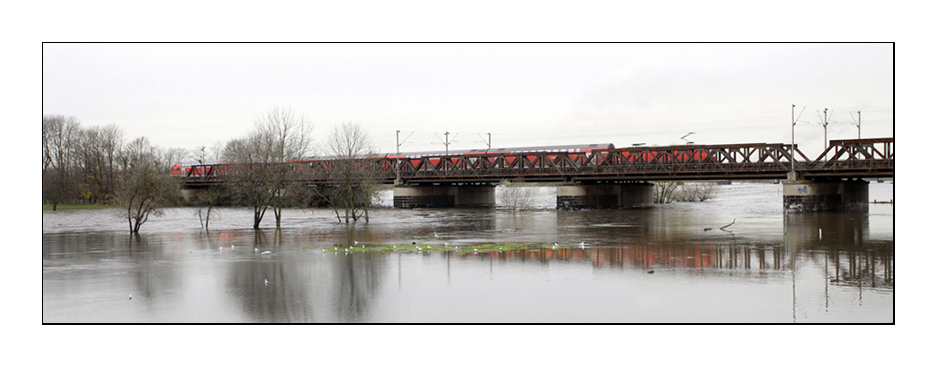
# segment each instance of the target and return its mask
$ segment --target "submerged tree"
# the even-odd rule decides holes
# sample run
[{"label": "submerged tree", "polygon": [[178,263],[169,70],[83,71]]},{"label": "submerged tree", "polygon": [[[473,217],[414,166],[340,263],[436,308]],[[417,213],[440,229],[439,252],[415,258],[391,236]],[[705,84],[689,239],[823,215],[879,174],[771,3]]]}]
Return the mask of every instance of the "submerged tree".
[{"label": "submerged tree", "polygon": [[521,211],[529,209],[533,206],[536,196],[537,188],[531,187],[525,187],[507,180],[502,180],[499,185],[500,189],[498,193],[498,201],[501,202],[504,207],[512,211]]},{"label": "submerged tree", "polygon": [[670,203],[674,201],[685,202],[692,202],[703,201],[711,199],[715,196],[717,189],[716,183],[710,182],[703,182],[684,183],[673,181],[655,182],[654,187],[654,203]]},{"label": "submerged tree", "polygon": [[682,202],[702,202],[711,199],[715,196],[717,189],[716,183],[712,182],[694,182],[692,183],[685,183],[681,186],[681,190],[678,196],[678,200]]},{"label": "submerged tree", "polygon": [[276,226],[280,228],[282,209],[287,203],[288,185],[292,183],[298,174],[292,160],[307,156],[310,152],[312,124],[305,116],[297,115],[290,109],[274,108],[256,119],[255,128],[247,137],[230,141],[223,152],[226,160],[239,163],[229,167],[226,179],[232,192],[243,204],[252,207],[254,214],[254,228],[259,228],[260,223],[268,208],[273,209],[276,220]]},{"label": "submerged tree", "polygon": [[326,152],[330,157],[329,168],[325,174],[332,184],[329,188],[332,193],[319,193],[335,211],[338,221],[343,221],[338,208],[344,208],[344,222],[348,223],[350,219],[355,223],[364,216],[365,222],[369,221],[369,209],[378,191],[378,179],[379,171],[374,160],[368,158],[376,155],[372,140],[368,134],[361,126],[351,123],[346,123],[335,127],[325,143]]},{"label": "submerged tree", "polygon": [[175,204],[179,196],[179,188],[177,180],[169,175],[170,164],[162,160],[158,149],[152,147],[147,139],[142,137],[134,140],[126,146],[121,158],[122,172],[118,193],[118,200],[127,209],[126,217],[128,221],[130,233],[135,234],[139,232],[141,225],[147,221],[150,215],[161,216],[163,207]]},{"label": "submerged tree", "polygon": [[[227,196],[227,194],[224,188],[215,187],[211,187],[198,192],[197,196],[200,204],[197,214],[199,217],[201,226],[207,231],[209,228],[209,224],[213,214],[213,210],[219,205],[223,203]],[[218,217],[216,210],[216,218]]]},{"label": "submerged tree", "polygon": [[677,197],[677,191],[680,183],[673,181],[667,181],[663,182],[654,182],[653,203],[670,203],[674,201]]}]

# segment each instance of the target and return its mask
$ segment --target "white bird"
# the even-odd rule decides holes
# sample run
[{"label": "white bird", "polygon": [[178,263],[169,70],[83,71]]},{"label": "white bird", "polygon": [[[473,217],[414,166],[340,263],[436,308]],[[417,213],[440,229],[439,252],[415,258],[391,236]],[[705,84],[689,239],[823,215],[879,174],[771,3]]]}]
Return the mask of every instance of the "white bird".
[{"label": "white bird", "polygon": [[267,279],[265,277],[265,285],[266,287],[269,283]]},{"label": "white bird", "polygon": [[257,253],[259,249],[255,247],[254,251],[256,252],[254,253]]},{"label": "white bird", "polygon": [[354,241],[354,244],[357,245],[360,243],[358,241]]},{"label": "white bird", "polygon": [[434,237],[437,238],[439,237],[437,233],[435,231],[434,233]]},{"label": "white bird", "polygon": [[129,295],[129,300],[132,300],[132,294]]},{"label": "white bird", "polygon": [[230,245],[233,250],[235,247],[233,244],[231,245]]},{"label": "white bird", "polygon": [[269,255],[272,253],[269,251],[265,251],[260,254],[264,255]]},{"label": "white bird", "polygon": [[220,251],[223,249],[220,245],[219,248]]}]

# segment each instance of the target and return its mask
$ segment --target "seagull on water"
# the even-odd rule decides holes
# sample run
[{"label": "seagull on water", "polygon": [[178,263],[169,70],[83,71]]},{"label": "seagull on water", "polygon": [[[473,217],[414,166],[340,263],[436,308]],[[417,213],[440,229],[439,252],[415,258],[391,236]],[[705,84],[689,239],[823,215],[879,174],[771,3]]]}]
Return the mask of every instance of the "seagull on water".
[{"label": "seagull on water", "polygon": [[129,300],[132,300],[132,294],[129,295]]},{"label": "seagull on water", "polygon": [[266,287],[269,283],[267,279],[265,277],[265,285]]},{"label": "seagull on water", "polygon": [[256,252],[254,253],[257,253],[259,249],[255,247],[254,251]]}]

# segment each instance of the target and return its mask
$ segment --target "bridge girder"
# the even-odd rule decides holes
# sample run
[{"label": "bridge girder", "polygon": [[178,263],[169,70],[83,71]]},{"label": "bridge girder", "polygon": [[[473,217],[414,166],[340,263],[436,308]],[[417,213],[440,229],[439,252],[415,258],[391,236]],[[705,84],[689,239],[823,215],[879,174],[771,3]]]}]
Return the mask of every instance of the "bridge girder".
[{"label": "bridge girder", "polygon": [[[889,138],[854,140],[832,140],[828,148],[816,160],[809,160],[795,145],[756,143],[747,144],[641,147],[594,151],[589,153],[557,152],[535,152],[504,154],[474,154],[428,157],[414,159],[376,158],[363,160],[360,164],[368,166],[378,174],[375,178],[378,183],[391,184],[397,177],[397,171],[406,183],[492,183],[507,179],[536,182],[683,180],[715,180],[784,179],[792,169],[792,151],[795,155],[794,170],[811,179],[835,178],[894,177],[894,140]],[[311,160],[295,163],[296,169],[309,173],[302,179],[312,183],[327,184],[333,182],[328,173],[333,164],[327,160]],[[187,187],[218,185],[223,182],[224,168],[213,167],[203,171],[206,175],[184,177],[184,182]]]}]

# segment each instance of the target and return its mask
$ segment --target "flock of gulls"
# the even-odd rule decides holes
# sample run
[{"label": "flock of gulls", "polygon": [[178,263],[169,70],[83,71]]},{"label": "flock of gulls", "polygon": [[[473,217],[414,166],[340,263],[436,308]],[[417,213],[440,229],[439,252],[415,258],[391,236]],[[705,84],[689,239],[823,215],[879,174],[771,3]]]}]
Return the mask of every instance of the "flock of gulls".
[{"label": "flock of gulls", "polygon": [[[350,247],[346,247],[341,244],[334,244],[332,251],[336,253],[344,251],[347,254],[356,250],[364,251],[366,249],[365,245],[357,241],[352,241],[354,242]],[[441,248],[433,248],[433,244],[425,244],[417,245],[416,241],[411,244],[419,252],[434,250],[443,250],[450,247],[450,242],[444,241]],[[258,253],[263,256],[271,255],[273,253],[269,250],[261,251],[256,246],[253,253]],[[556,242],[549,248],[554,249],[565,247],[570,249],[570,246],[564,245]],[[391,245],[394,252],[407,250],[403,246],[399,248],[398,245]],[[586,242],[580,242],[575,245],[582,250],[586,248]],[[498,250],[500,253],[504,253],[504,246],[497,249],[487,249],[490,251]],[[459,245],[453,244],[451,250],[460,250]],[[479,253],[480,249],[477,247],[472,247],[473,253]],[[228,245],[233,252],[237,249],[234,244]],[[271,284],[265,277],[264,282],[265,287]],[[431,238],[438,239],[439,235],[435,232]],[[223,251],[225,247],[219,245],[219,251]],[[327,247],[322,249],[323,254],[328,251]],[[132,300],[133,297],[131,293],[128,300]],[[655,272],[651,270],[647,272],[651,274]],[[463,248],[463,250],[468,251],[468,248]]]}]

